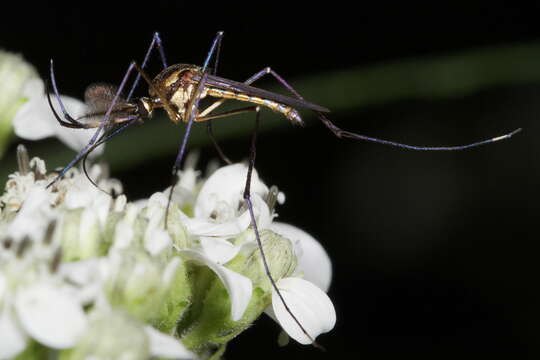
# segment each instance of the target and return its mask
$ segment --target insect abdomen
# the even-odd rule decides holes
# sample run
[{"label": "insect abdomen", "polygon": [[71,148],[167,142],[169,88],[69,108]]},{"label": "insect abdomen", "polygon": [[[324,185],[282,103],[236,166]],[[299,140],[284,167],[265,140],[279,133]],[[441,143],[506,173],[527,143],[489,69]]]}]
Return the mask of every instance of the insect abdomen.
[{"label": "insect abdomen", "polygon": [[207,89],[207,95],[214,97],[237,100],[239,101],[248,102],[264,106],[274,111],[282,114],[291,121],[296,124],[303,125],[303,121],[299,113],[293,108],[289,106],[270,100],[254,96],[250,96],[246,94],[233,92],[234,91],[212,88]]}]

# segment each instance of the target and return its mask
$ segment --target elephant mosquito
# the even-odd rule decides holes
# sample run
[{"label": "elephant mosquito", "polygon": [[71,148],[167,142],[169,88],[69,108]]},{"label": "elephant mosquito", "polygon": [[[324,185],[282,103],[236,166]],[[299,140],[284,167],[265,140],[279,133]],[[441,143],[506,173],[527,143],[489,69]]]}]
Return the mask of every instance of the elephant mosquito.
[{"label": "elephant mosquito", "polygon": [[[167,226],[167,216],[174,188],[178,180],[177,175],[184,157],[191,129],[194,122],[207,122],[207,133],[223,161],[230,163],[213,136],[211,120],[248,112],[255,112],[255,127],[251,141],[248,169],[243,197],[250,215],[251,223],[262,257],[265,271],[273,287],[287,311],[305,335],[317,346],[315,341],[288,307],[270,272],[266,257],[263,250],[250,196],[250,184],[256,156],[256,138],[260,120],[260,107],[265,107],[281,114],[298,126],[304,124],[297,108],[311,110],[333,134],[339,138],[350,138],[418,151],[451,151],[462,150],[510,138],[522,129],[517,129],[505,135],[461,146],[434,147],[414,146],[366,136],[343,130],[332,123],[324,114],[330,111],[324,107],[307,101],[279,75],[268,66],[242,83],[216,76],[215,72],[217,68],[223,32],[218,32],[213,41],[202,67],[185,64],[168,65],[160,36],[156,31],[140,67],[135,61],[131,62],[118,88],[112,86],[100,84],[88,86],[85,95],[85,100],[91,111],[84,115],[75,119],[68,114],[60,98],[55,78],[53,61],[50,62],[50,78],[55,97],[63,115],[63,120],[54,109],[49,92],[47,92],[49,104],[58,122],[65,127],[77,129],[97,128],[91,140],[59,174],[47,187],[53,186],[71,168],[82,160],[85,173],[91,182],[97,186],[87,173],[85,163],[89,154],[97,147],[134,124],[151,117],[155,109],[163,108],[173,123],[187,123],[182,142],[172,169],[172,183],[165,218],[165,226]],[[251,86],[251,84],[266,75],[271,75],[293,95],[286,96]],[[158,50],[164,69],[152,80],[144,70],[154,49]],[[256,105],[219,113],[213,112],[227,100],[235,100]],[[136,99],[131,99],[142,75],[149,87],[149,96]],[[216,98],[215,102],[201,111],[199,107],[200,100],[207,97]],[[121,96],[127,85],[130,76],[135,70],[137,74],[126,98]],[[215,65],[210,73],[208,66],[215,53]]]}]

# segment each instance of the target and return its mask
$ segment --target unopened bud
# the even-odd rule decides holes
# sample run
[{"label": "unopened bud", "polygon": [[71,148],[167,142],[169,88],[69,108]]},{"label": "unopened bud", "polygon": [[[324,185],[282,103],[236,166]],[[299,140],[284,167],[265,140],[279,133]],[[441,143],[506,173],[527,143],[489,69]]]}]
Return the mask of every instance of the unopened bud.
[{"label": "unopened bud", "polygon": [[7,144],[7,139],[11,132],[12,124],[12,120],[20,106],[26,101],[24,90],[28,80],[33,78],[37,78],[37,71],[19,55],[3,51],[0,51],[0,157]]},{"label": "unopened bud", "polygon": [[149,358],[149,345],[148,338],[144,330],[143,326],[124,312],[115,310],[94,314],[91,318],[86,332],[73,349],[61,353],[61,360],[84,360],[88,359],[99,360],[118,359],[141,360],[145,360]]}]

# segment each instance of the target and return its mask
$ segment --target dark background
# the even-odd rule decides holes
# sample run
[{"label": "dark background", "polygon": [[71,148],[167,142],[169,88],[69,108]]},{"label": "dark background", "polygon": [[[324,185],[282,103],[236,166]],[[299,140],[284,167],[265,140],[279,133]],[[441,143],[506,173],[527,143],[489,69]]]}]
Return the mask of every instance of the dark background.
[{"label": "dark background", "polygon": [[[257,169],[267,184],[277,184],[287,195],[287,203],[278,209],[279,219],[306,229],[326,247],[333,261],[334,279],[330,293],[339,317],[334,331],[319,338],[327,352],[292,343],[284,349],[275,344],[279,328],[266,318],[230,344],[227,358],[356,358],[383,359],[405,355],[426,358],[479,358],[501,354],[523,359],[538,354],[537,240],[538,192],[540,169],[537,161],[540,85],[534,84],[491,87],[468,95],[433,101],[406,100],[330,114],[337,125],[360,133],[412,144],[447,145],[468,143],[523,127],[523,133],[511,140],[463,152],[421,153],[335,138],[314,118],[307,116],[307,128],[285,126],[259,135]],[[218,6],[208,2],[154,1],[124,4],[85,2],[75,5],[31,3],[1,11],[0,47],[21,53],[45,76],[49,58],[55,58],[63,93],[81,97],[87,84],[98,81],[117,83],[132,58],[140,60],[154,31],[161,31],[169,62],[201,63],[217,29],[226,31],[219,74],[238,81],[269,65],[288,78],[424,56],[438,56],[480,47],[540,40],[540,6],[491,1],[488,5],[431,4],[359,3],[354,7],[336,2],[295,6],[292,2],[222,3]],[[134,169],[111,172],[122,180],[131,198],[144,197],[167,186],[175,152],[141,163]],[[237,161],[247,158],[250,137],[246,134],[220,141],[227,154]],[[202,164],[216,156],[212,146],[202,148]],[[152,139],[132,146],[151,146],[160,139]],[[181,129],[170,126],[168,131],[177,131],[180,143]],[[325,105],[324,97],[312,101]]]}]

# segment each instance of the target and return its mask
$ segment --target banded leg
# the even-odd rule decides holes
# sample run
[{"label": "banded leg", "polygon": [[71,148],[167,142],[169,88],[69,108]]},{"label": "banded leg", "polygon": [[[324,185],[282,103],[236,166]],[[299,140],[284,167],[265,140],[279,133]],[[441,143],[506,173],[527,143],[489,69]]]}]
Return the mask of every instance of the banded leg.
[{"label": "banded leg", "polygon": [[[361,140],[371,142],[412,150],[421,151],[452,151],[463,150],[507,139],[520,132],[523,129],[519,128],[509,133],[496,137],[469,144],[457,146],[425,147],[427,146],[415,146],[376,138],[354,133],[342,129],[333,124],[322,112],[315,112],[320,121],[338,138],[349,138],[357,140]],[[257,73],[247,80],[245,83],[249,84],[268,74],[272,75],[277,81],[291,92],[295,96],[301,100],[305,99],[289,84],[279,75],[269,67],[266,68]]]},{"label": "banded leg", "polygon": [[271,283],[272,287],[277,293],[279,298],[286,310],[291,316],[301,330],[311,341],[314,346],[321,348],[321,346],[317,344],[311,335],[306,330],[288,306],[271,274],[267,259],[264,252],[253,208],[253,204],[251,200],[251,194],[250,190],[252,173],[255,165],[256,153],[256,142],[260,119],[260,111],[257,106],[255,125],[255,129],[252,135],[249,160],[248,169],[243,197],[248,209],[250,215],[251,223],[261,255],[265,272]]},{"label": "banded leg", "polygon": [[211,59],[223,36],[223,31],[218,32],[213,41],[210,49],[207,55],[202,68],[201,71],[203,75],[198,83],[193,95],[185,111],[184,119],[188,119],[185,132],[182,141],[179,151],[172,169],[172,176],[171,185],[165,214],[164,225],[166,230],[167,228],[169,210],[173,192],[178,180],[178,172],[185,154],[185,151],[193,123],[195,120],[199,104],[208,76],[207,70],[208,64]]}]

